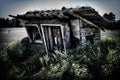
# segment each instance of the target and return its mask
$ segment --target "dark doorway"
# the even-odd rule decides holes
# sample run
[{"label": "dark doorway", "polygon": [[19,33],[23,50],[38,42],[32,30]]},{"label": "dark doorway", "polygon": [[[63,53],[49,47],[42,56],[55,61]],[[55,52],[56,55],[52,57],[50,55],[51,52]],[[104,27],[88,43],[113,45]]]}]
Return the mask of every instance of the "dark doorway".
[{"label": "dark doorway", "polygon": [[90,36],[86,36],[86,40],[90,42],[90,44],[94,44],[94,39],[95,35],[88,35]]},{"label": "dark doorway", "polygon": [[46,47],[46,51],[49,53],[53,53],[56,49],[57,50],[60,52],[64,51],[65,49],[65,47],[63,37],[62,26],[58,25],[53,25],[55,24],[51,25],[53,24],[47,24],[45,25],[44,23],[42,26],[41,24],[42,32],[42,33],[44,41]]},{"label": "dark doorway", "polygon": [[37,43],[41,43],[41,35],[37,24],[28,24],[24,27],[26,27],[26,31],[27,31],[29,39],[30,42]]}]

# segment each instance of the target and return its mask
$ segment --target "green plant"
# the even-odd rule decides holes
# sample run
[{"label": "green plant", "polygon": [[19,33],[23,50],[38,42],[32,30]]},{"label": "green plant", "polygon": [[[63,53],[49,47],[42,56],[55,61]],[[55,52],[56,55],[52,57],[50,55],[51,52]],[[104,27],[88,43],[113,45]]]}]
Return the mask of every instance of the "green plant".
[{"label": "green plant", "polygon": [[[117,76],[119,78],[118,74],[120,73],[119,68],[120,70],[120,53],[119,55],[120,49],[120,41],[108,40],[104,40],[98,45],[89,45],[83,48],[80,47],[75,49],[69,50],[68,49],[66,53],[62,53],[56,50],[55,53],[47,54],[44,51],[44,47],[41,46],[43,45],[31,44],[30,43],[25,45],[20,43],[19,41],[15,43],[10,45],[9,47],[5,46],[4,47],[0,47],[0,59],[2,66],[0,66],[5,72],[4,74],[10,79],[19,79],[24,80],[22,79],[37,80],[62,80],[112,80],[110,79],[114,80]],[[20,66],[24,64],[24,66],[20,67]]]}]

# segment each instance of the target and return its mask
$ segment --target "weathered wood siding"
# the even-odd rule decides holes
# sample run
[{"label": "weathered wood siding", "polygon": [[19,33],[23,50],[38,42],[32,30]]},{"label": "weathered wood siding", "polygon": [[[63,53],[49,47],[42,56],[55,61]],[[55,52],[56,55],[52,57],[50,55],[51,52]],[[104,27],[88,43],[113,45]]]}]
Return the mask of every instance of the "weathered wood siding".
[{"label": "weathered wood siding", "polygon": [[44,42],[46,48],[46,52],[48,53],[52,53],[56,50],[61,51],[59,52],[66,51],[65,48],[66,50],[65,45],[64,37],[63,30],[63,26],[60,24],[41,24],[42,34]]},{"label": "weathered wood siding", "polygon": [[[41,31],[40,25],[43,24],[44,26],[42,32],[43,30],[42,35],[43,39],[44,37],[44,43],[47,51],[51,53],[52,52],[55,50],[55,45],[59,46],[58,50],[62,51],[64,49],[68,49],[72,47],[73,48],[80,46],[83,47],[90,44],[96,45],[99,41],[100,43],[100,30],[96,28],[86,24],[86,23],[81,22],[79,19],[76,19],[68,21],[52,20],[48,20],[38,21],[34,21],[30,22],[30,24],[33,23],[31,24],[35,23],[38,24],[40,30],[38,31]],[[60,38],[60,41],[58,41],[58,44],[55,40],[57,37],[57,39]],[[60,33],[59,34],[61,35],[57,35],[57,34],[59,31],[60,29]],[[57,32],[53,30],[58,30]],[[58,24],[60,25],[57,25]]]},{"label": "weathered wood siding", "polygon": [[64,26],[64,38],[66,49],[70,48],[70,28],[68,23],[67,22]]},{"label": "weathered wood siding", "polygon": [[71,20],[71,27],[73,32],[73,36],[76,38],[80,40],[80,32],[79,23],[79,19],[74,19],[76,20]]},{"label": "weathered wood siding", "polygon": [[81,30],[81,46],[83,46],[91,44],[90,39],[89,41],[87,38],[90,37],[88,38],[93,40],[93,43],[92,44],[95,45],[100,42],[100,30],[95,28],[90,27],[92,28],[88,27],[82,27]]}]

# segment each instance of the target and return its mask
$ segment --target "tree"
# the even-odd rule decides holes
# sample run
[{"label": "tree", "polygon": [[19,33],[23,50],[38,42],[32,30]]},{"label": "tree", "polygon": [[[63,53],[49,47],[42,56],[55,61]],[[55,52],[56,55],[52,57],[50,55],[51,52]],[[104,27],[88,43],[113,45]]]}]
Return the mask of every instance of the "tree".
[{"label": "tree", "polygon": [[22,27],[21,22],[20,20],[16,19],[3,18],[0,18],[0,28],[13,27]]},{"label": "tree", "polygon": [[119,29],[120,31],[120,18],[118,21],[117,19],[116,25],[116,29]]},{"label": "tree", "polygon": [[115,14],[111,12],[110,13],[106,13],[102,16],[105,18],[113,22],[115,22]]}]

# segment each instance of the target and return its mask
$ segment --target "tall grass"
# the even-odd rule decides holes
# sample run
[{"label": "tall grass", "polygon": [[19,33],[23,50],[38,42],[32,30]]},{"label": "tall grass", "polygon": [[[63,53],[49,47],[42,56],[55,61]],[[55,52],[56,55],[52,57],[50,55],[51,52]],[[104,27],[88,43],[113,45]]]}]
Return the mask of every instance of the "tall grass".
[{"label": "tall grass", "polygon": [[55,51],[55,53],[48,55],[44,52],[44,48],[40,46],[32,45],[34,44],[24,45],[19,42],[15,43],[8,47],[4,47],[0,48],[0,61],[1,65],[3,63],[1,61],[5,60],[4,64],[7,64],[2,66],[2,67],[6,66],[5,67],[3,70],[7,71],[3,74],[7,75],[6,74],[10,76],[8,79],[19,79],[39,80],[118,80],[115,78],[119,78],[119,75],[116,75],[120,73],[119,68],[120,70],[120,53],[119,55],[120,49],[120,42],[118,39],[117,41],[113,40],[107,40],[109,39],[101,41],[101,43],[95,46],[96,45],[90,45],[83,48],[77,48],[73,50],[68,50],[67,53],[61,53],[57,51]]}]

